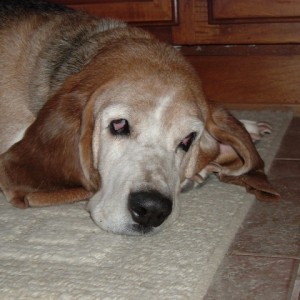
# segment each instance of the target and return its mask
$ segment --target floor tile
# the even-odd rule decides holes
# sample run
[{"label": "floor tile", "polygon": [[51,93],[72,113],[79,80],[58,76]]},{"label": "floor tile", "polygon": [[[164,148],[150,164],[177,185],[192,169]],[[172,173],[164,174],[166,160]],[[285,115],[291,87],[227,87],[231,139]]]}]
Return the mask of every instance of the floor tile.
[{"label": "floor tile", "polygon": [[269,172],[268,177],[273,186],[277,189],[280,194],[281,194],[282,200],[279,205],[283,211],[285,205],[289,205],[291,203],[295,203],[295,211],[299,212],[300,198],[300,160],[282,160],[276,159],[273,163]]},{"label": "floor tile", "polygon": [[295,266],[295,274],[294,279],[295,277],[294,283],[292,283],[291,288],[289,292],[288,299],[293,300],[299,300],[300,298],[300,263],[299,261],[297,266]]},{"label": "floor tile", "polygon": [[242,226],[236,236],[231,248],[232,253],[246,253],[255,255],[274,256],[300,258],[300,165],[300,161],[276,161],[271,168],[270,176],[270,180],[277,189],[283,199],[278,203],[273,203],[255,202]]},{"label": "floor tile", "polygon": [[[299,246],[299,225],[300,213],[294,213],[294,206],[292,203],[290,208],[283,213],[280,208],[276,209],[272,208],[269,206],[258,204],[256,208],[260,207],[259,211],[252,211],[249,219],[245,221],[243,228],[239,231],[231,248],[231,253],[239,254],[243,253],[248,254],[275,257],[287,257],[300,259]],[[268,213],[269,209],[273,211],[271,217]]]},{"label": "floor tile", "polygon": [[281,148],[279,150],[277,154],[277,158],[285,158],[296,159],[300,159],[300,118],[294,118],[291,123],[283,140],[281,144]]},{"label": "floor tile", "polygon": [[215,277],[213,286],[211,286],[204,300],[222,300],[226,299],[235,300],[286,300],[289,293],[289,287],[293,284],[291,281],[292,276],[291,276],[297,261],[290,259],[283,259],[239,256],[230,256],[225,259],[223,266]]},{"label": "floor tile", "polygon": [[[283,179],[283,180],[287,179],[287,183],[289,182],[289,178],[297,180],[299,184],[300,182],[300,157],[299,160],[287,160],[275,159],[273,162],[269,172],[268,171],[268,176],[270,180],[277,179]],[[298,183],[297,186],[300,191],[300,187]],[[300,148],[300,143],[298,147]]]},{"label": "floor tile", "polygon": [[258,203],[251,212],[248,219],[244,222],[243,226],[238,233],[231,248],[231,253],[246,253],[255,255],[274,256],[300,258],[299,248],[300,234],[299,222],[300,218],[299,208],[296,212],[293,202],[285,205],[284,212],[282,209],[282,204],[275,207],[269,204],[264,204]]}]

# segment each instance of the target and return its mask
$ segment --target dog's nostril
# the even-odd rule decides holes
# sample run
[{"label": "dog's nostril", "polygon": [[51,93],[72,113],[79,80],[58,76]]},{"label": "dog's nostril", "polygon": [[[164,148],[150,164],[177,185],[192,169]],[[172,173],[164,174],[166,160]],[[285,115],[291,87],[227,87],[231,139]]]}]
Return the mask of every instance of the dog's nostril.
[{"label": "dog's nostril", "polygon": [[146,216],[147,212],[147,210],[146,209],[142,207],[136,206],[135,208],[131,210],[133,214],[137,217],[142,217]]},{"label": "dog's nostril", "polygon": [[166,219],[170,214],[172,210],[172,203],[170,199],[164,196],[156,191],[142,191],[140,192],[136,192],[129,195],[128,203],[128,207],[134,221],[143,226],[148,227],[157,227],[161,225]]}]

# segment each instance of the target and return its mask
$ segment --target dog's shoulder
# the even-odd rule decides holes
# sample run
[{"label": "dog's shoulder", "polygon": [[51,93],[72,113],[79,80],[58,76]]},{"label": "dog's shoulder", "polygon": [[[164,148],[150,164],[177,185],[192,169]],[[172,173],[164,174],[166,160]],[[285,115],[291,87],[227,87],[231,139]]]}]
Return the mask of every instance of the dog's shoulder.
[{"label": "dog's shoulder", "polygon": [[[103,44],[102,33],[115,29],[127,27],[125,23],[121,21],[94,17],[61,5],[38,0],[11,0],[9,1],[0,1],[0,39],[3,41],[8,40],[14,40],[13,44],[20,44],[20,41],[26,41],[22,43],[25,50],[27,48],[30,58],[23,56],[23,61],[33,61],[30,82],[30,109],[36,113],[50,97],[56,93],[67,78],[81,71],[93,58],[99,51]],[[16,52],[11,48],[10,53],[13,54],[8,57],[12,57]],[[15,61],[21,59],[15,57]]]}]

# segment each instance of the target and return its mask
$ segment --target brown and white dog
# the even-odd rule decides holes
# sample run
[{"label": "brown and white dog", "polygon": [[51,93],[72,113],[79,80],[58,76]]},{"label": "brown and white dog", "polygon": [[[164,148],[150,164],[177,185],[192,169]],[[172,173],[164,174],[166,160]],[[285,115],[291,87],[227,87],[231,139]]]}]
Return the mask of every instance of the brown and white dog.
[{"label": "brown and white dog", "polygon": [[[157,40],[145,31],[129,27],[123,22],[95,18],[60,6],[39,1],[12,1],[0,2],[0,60],[1,64],[0,87],[0,188],[12,205],[22,208],[57,204],[89,199],[88,207],[95,223],[105,230],[125,234],[141,234],[157,232],[176,217],[178,210],[178,196],[181,189],[202,181],[207,172],[216,172],[221,180],[244,185],[260,199],[277,199],[278,195],[269,184],[263,170],[264,166],[245,127],[225,110],[213,107],[205,100],[199,79],[194,70],[175,49]],[[247,129],[256,137],[270,130],[266,124],[246,122]]]}]

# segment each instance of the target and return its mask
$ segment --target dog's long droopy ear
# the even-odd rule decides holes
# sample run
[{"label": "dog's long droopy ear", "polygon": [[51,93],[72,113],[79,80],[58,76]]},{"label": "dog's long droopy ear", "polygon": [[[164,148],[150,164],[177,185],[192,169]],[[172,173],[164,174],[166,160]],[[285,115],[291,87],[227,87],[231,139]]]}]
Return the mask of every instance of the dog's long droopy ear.
[{"label": "dog's long droopy ear", "polygon": [[86,105],[83,112],[81,120],[81,125],[79,145],[79,150],[80,160],[83,172],[89,186],[89,190],[93,190],[96,191],[100,186],[100,175],[98,171],[94,167],[94,160],[92,148],[93,148],[93,133],[95,126],[94,110],[95,106],[96,99],[96,95],[93,95]]},{"label": "dog's long droopy ear", "polygon": [[[212,108],[211,112],[208,117],[206,126],[208,131],[221,145],[230,146],[234,151],[230,154],[231,156],[230,160],[223,159],[222,157],[217,157],[210,166],[212,171],[216,172],[220,180],[229,183],[245,186],[248,192],[254,193],[259,200],[266,201],[274,201],[279,200],[280,196],[279,195],[269,182],[264,172],[264,164],[256,149],[248,132],[240,122],[225,110],[221,109]],[[219,155],[222,156],[222,150]]]},{"label": "dog's long droopy ear", "polygon": [[28,128],[22,140],[15,144],[6,152],[0,156],[0,187],[13,205],[22,208],[30,206],[39,206],[77,201],[85,199],[98,188],[98,178],[95,170],[91,168],[92,162],[91,150],[93,123],[93,104],[92,97],[74,90],[72,82],[68,86],[63,88],[44,105],[33,124]]}]

